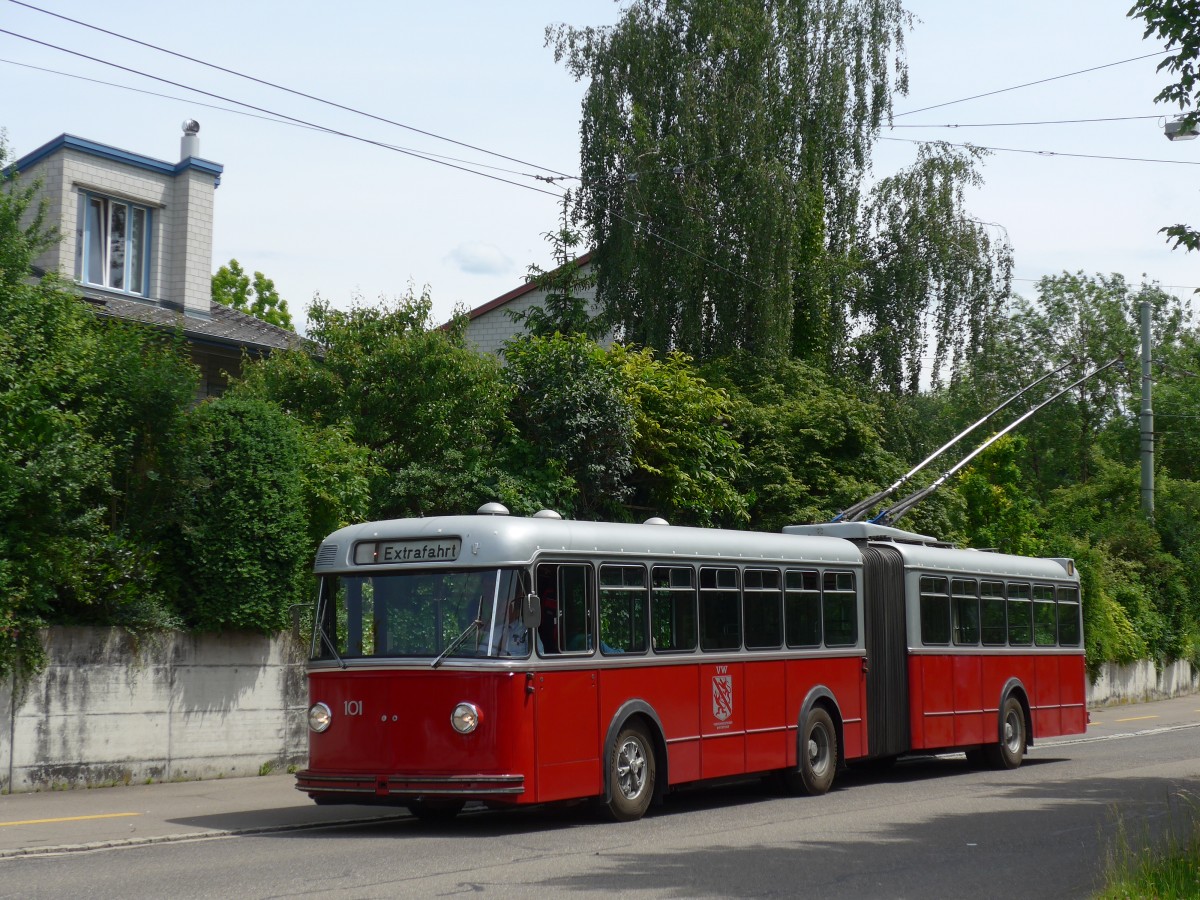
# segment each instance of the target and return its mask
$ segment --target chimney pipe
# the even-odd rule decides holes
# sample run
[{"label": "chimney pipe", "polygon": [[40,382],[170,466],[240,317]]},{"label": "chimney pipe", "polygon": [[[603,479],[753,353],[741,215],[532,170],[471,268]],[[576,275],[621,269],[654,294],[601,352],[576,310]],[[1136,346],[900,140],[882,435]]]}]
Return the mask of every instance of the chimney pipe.
[{"label": "chimney pipe", "polygon": [[200,150],[198,134],[200,129],[200,124],[195,120],[190,119],[184,121],[182,125],[183,135],[181,141],[180,160],[184,161],[192,157],[198,157]]}]

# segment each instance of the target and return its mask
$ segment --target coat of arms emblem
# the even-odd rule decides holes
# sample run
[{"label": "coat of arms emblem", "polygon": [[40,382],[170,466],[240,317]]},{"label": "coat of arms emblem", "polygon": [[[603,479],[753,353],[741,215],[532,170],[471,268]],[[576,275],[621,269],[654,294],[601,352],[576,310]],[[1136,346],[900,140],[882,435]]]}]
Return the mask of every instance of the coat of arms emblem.
[{"label": "coat of arms emblem", "polygon": [[712,681],[712,707],[714,717],[720,721],[727,721],[733,714],[733,680],[731,675],[714,675]]}]

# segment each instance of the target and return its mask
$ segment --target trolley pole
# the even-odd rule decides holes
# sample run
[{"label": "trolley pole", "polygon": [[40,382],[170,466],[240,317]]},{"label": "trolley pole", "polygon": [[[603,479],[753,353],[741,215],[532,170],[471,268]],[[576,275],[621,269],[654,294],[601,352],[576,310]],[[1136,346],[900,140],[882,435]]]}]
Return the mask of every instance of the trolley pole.
[{"label": "trolley pole", "polygon": [[1142,388],[1140,421],[1141,437],[1140,441],[1141,457],[1141,507],[1144,514],[1152,520],[1154,516],[1154,423],[1152,407],[1151,348],[1151,303],[1144,301],[1140,304]]}]

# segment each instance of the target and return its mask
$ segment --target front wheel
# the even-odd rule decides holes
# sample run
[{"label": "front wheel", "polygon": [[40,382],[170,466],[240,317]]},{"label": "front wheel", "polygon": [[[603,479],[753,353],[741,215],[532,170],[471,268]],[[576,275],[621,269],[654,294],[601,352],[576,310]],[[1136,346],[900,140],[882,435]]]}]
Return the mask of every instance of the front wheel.
[{"label": "front wheel", "polygon": [[823,708],[815,707],[806,715],[800,734],[798,768],[787,772],[786,779],[788,787],[795,792],[814,796],[826,793],[832,785],[836,771],[838,754],[837,747],[837,733],[829,713]]},{"label": "front wheel", "polygon": [[628,725],[620,731],[608,761],[609,798],[605,807],[615,821],[633,821],[642,817],[650,805],[655,787],[655,760],[651,743],[644,730],[636,725]]},{"label": "front wheel", "polygon": [[984,750],[988,764],[994,769],[1015,769],[1021,765],[1027,745],[1026,726],[1023,707],[1017,698],[1009,697],[1004,703],[1001,714],[999,740],[996,744],[986,746]]}]

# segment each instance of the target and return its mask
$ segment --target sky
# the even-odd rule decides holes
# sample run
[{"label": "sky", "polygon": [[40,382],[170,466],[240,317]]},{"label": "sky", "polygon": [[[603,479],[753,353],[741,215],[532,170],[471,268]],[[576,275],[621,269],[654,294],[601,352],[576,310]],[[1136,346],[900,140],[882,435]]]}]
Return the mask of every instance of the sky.
[{"label": "sky", "polygon": [[[558,224],[558,188],[531,176],[578,173],[579,117],[583,89],[544,45],[547,24],[612,25],[628,3],[609,0],[415,3],[210,0],[203,4],[165,4],[158,0],[27,0],[36,7],[378,117],[368,118],[125,41],[6,0],[0,0],[0,30],[0,54],[0,120],[11,156],[19,157],[64,132],[163,160],[177,161],[183,120],[200,122],[201,156],[225,166],[215,203],[214,269],[231,258],[272,278],[301,325],[314,294],[341,308],[429,288],[438,322],[461,306],[473,308],[522,284],[530,263],[548,267],[552,257],[544,235]],[[873,160],[873,177],[889,176],[914,160],[918,140],[943,140],[996,148],[982,166],[984,185],[968,194],[968,212],[1015,247],[1015,292],[1033,297],[1037,279],[1062,272],[1121,273],[1133,284],[1154,280],[1200,309],[1191,292],[1200,285],[1200,255],[1171,250],[1158,229],[1181,221],[1200,225],[1200,141],[1167,141],[1162,126],[1178,110],[1152,101],[1169,76],[1155,72],[1164,46],[1142,38],[1142,22],[1125,17],[1131,0],[1009,0],[1005,4],[909,0],[916,21],[906,40],[911,89],[894,100],[894,127],[883,129]],[[291,117],[344,135],[272,120],[264,111]],[[442,155],[444,166],[378,145]],[[489,179],[451,166],[468,166],[495,176]],[[167,97],[117,88],[97,81],[120,84]]]}]

